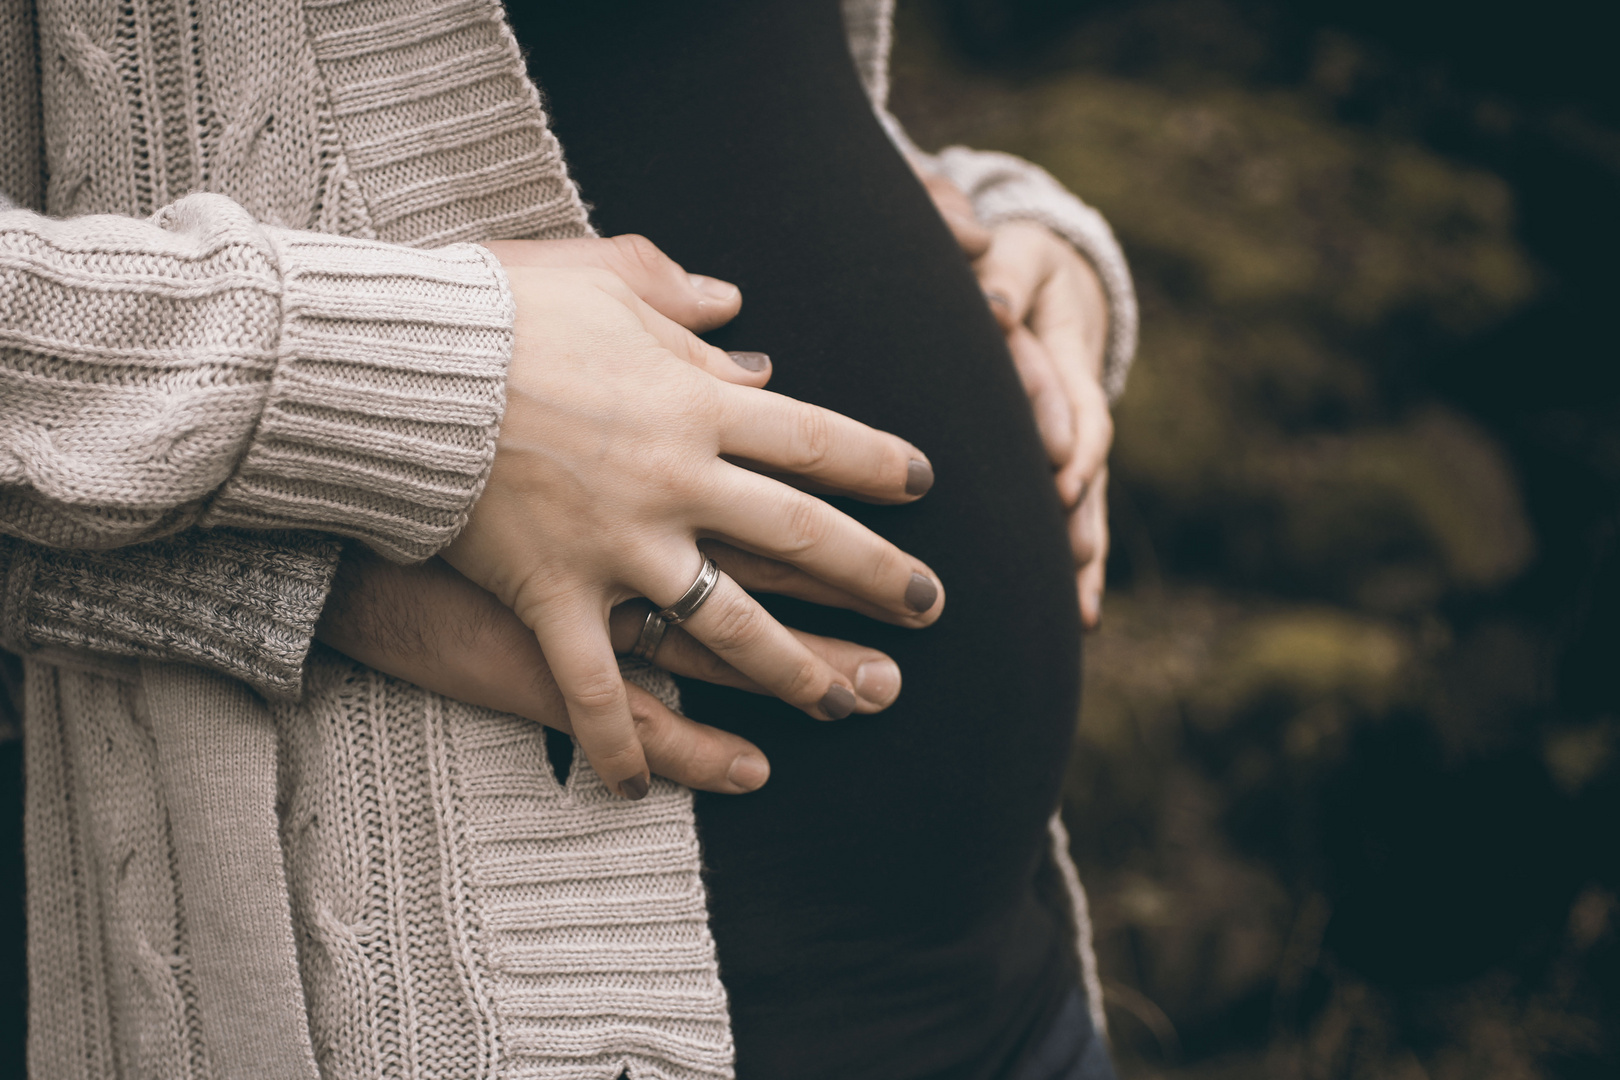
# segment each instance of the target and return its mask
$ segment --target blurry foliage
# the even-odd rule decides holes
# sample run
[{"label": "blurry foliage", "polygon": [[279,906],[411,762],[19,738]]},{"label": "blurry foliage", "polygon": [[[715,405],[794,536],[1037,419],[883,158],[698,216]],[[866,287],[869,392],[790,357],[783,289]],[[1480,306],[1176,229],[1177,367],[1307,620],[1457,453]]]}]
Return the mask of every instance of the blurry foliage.
[{"label": "blurry foliage", "polygon": [[[1577,647],[1510,602],[1545,555],[1513,446],[1423,374],[1513,326],[1554,285],[1521,240],[1513,185],[1499,173],[1438,152],[1409,122],[1359,122],[1344,115],[1380,57],[1347,33],[1322,33],[1285,59],[1262,7],[1187,0],[1101,7],[957,2],[902,5],[893,107],[919,143],[1003,149],[1039,161],[1106,214],[1130,255],[1142,302],[1142,349],[1118,415],[1112,510],[1116,544],[1104,630],[1087,644],[1084,716],[1067,789],[1071,831],[1092,896],[1115,1041],[1127,1076],[1519,1079],[1615,1074],[1617,882],[1594,869],[1593,838],[1615,849],[1610,828],[1583,818],[1620,775],[1620,723],[1600,711],[1560,712],[1554,684]],[[974,27],[1050,34],[1015,67],[979,67],[945,45],[941,25],[975,47]],[[1536,422],[1596,460],[1619,443],[1577,403]],[[1469,120],[1492,130],[1518,122],[1511,106],[1484,99]]]}]

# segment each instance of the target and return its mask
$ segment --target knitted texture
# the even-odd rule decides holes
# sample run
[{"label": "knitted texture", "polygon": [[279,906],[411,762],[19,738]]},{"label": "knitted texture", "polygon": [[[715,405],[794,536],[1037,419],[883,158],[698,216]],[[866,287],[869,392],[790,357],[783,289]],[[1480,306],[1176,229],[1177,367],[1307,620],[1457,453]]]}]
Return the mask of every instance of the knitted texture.
[{"label": "knitted texture", "polygon": [[258,225],[241,206],[215,194],[182,198],[146,222],[112,215],[53,220],[22,210],[0,214],[0,395],[0,520],[12,535],[52,547],[88,549],[120,546],[199,524],[249,525],[267,529],[311,527],[358,537],[397,559],[425,559],[459,530],[492,462],[511,339],[512,302],[497,263],[487,249],[465,244],[427,253],[373,241],[292,232]]},{"label": "knitted texture", "polygon": [[[46,45],[58,48],[48,99],[62,126],[53,212],[126,211],[175,194],[173,178],[184,175],[234,197],[259,219],[411,244],[490,236],[577,236],[590,231],[508,29],[494,3],[421,3],[385,13],[356,2],[310,4],[308,37],[292,6],[141,4],[116,21],[102,7],[59,0],[46,10]],[[194,624],[210,620],[231,641],[201,649],[196,634],[178,626],[154,637],[158,656],[222,670],[275,695],[295,691],[297,680],[279,676],[289,652],[306,652],[316,619],[295,624],[304,646],[289,650],[248,623],[213,620],[217,598],[234,585],[219,568],[250,563],[260,554],[253,538],[224,541],[241,549],[236,557],[195,557],[189,544],[172,544],[124,564],[122,550],[90,565],[54,567],[58,553],[38,550],[28,560],[33,578],[9,575],[16,596],[34,586],[59,593],[63,577],[102,579],[84,613],[117,624],[146,624],[164,611],[121,611],[115,598],[157,560],[168,562],[165,585],[175,593],[163,608]],[[981,215],[1003,216],[1011,199],[1070,238],[1098,268],[1112,305],[1105,383],[1117,396],[1134,350],[1135,301],[1124,259],[1105,224],[1031,165],[997,154],[997,182],[979,190]],[[0,106],[18,118],[1,129],[23,205],[38,204],[38,118],[27,104],[39,100],[33,56],[21,52],[1,58]],[[903,150],[920,155],[885,109],[892,0],[843,0],[852,53],[881,118]],[[163,93],[142,88],[143,27],[162,42]],[[25,0],[6,0],[5,29],[24,48],[32,44],[32,11]],[[142,152],[147,122],[136,128],[134,116],[156,115],[173,163]],[[154,655],[122,638],[88,634],[79,645],[129,655]],[[102,113],[116,138],[83,135],[84,116]],[[252,40],[255,49],[200,49],[205,40]],[[64,645],[60,625],[35,635],[12,631],[12,642],[34,635]],[[335,548],[316,544],[302,561],[335,560]],[[177,61],[176,45],[191,46],[200,62],[190,69]],[[91,196],[121,190],[129,192],[130,207]],[[91,82],[108,90],[100,102],[81,100]],[[232,508],[247,524],[261,525],[260,516],[238,505]],[[287,585],[300,592],[311,568],[308,564]],[[156,97],[170,104],[156,113],[139,103]],[[0,543],[0,577],[13,552]],[[86,39],[84,27],[98,28],[100,47]],[[491,212],[487,221],[468,214],[477,206]],[[300,455],[268,454],[294,466]],[[957,147],[951,160],[971,160]]]},{"label": "knitted texture", "polygon": [[87,649],[101,654],[154,659],[177,659],[234,674],[267,698],[295,699],[301,691],[304,660],[335,569],[342,542],[319,534],[258,534],[249,538],[230,530],[198,532],[111,552],[55,551],[0,537],[0,643],[20,654],[47,649]]},{"label": "knitted texture", "polygon": [[[39,0],[36,56],[29,8],[4,0],[5,44],[24,50],[0,65],[9,182],[17,202],[65,221],[16,210],[0,217],[0,526],[0,634],[25,650],[32,1072],[43,1077],[290,1075],[312,1060],[323,1077],[727,1077],[732,1047],[705,914],[689,792],[662,781],[638,804],[612,799],[582,759],[559,788],[534,725],[441,699],[320,650],[308,662],[304,698],[291,701],[336,544],[287,530],[305,527],[357,537],[397,558],[420,558],[453,537],[484,478],[498,418],[512,303],[494,261],[459,240],[590,235],[590,227],[496,0],[132,0]],[[184,660],[225,670],[274,695],[275,753],[267,752],[262,703],[218,676],[64,658],[64,650]],[[881,89],[888,5],[850,2],[852,47],[869,85]],[[626,673],[675,705],[672,681],[650,668]]]}]

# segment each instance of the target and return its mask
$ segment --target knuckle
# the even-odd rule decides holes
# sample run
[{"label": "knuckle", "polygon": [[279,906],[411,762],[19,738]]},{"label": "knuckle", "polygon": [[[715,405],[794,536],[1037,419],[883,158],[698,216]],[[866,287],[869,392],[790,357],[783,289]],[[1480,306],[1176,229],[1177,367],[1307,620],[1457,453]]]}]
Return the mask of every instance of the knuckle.
[{"label": "knuckle", "polygon": [[[870,561],[868,588],[872,597],[881,597],[886,605],[891,605],[895,602],[893,598],[903,593],[913,571],[914,561],[892,545],[885,543],[879,547],[875,558]],[[897,582],[901,584],[899,589],[894,588]]]},{"label": "knuckle", "polygon": [[663,252],[649,239],[643,235],[631,233],[617,236],[611,239],[619,257],[629,266],[636,269],[655,273],[668,268],[669,261]]},{"label": "knuckle", "polygon": [[807,654],[796,663],[792,672],[781,691],[782,696],[787,700],[795,702],[812,703],[818,702],[826,691],[828,680],[822,665],[811,656]]},{"label": "knuckle", "polygon": [[698,423],[712,433],[719,428],[723,420],[724,396],[723,385],[714,379],[695,375],[682,380],[681,413]]},{"label": "knuckle", "polygon": [[601,292],[624,305],[631,305],[637,294],[620,275],[610,270],[592,267],[581,270],[584,279]]},{"label": "knuckle", "polygon": [[703,641],[716,653],[737,653],[752,647],[762,638],[766,628],[764,611],[750,600],[728,600],[724,607],[713,614],[712,625],[704,635]]},{"label": "knuckle", "polygon": [[597,773],[605,779],[636,774],[641,770],[645,759],[640,739],[632,739],[610,747],[599,748],[587,755]]},{"label": "knuckle", "polygon": [[566,691],[568,698],[580,707],[592,712],[600,712],[614,707],[620,700],[623,693],[623,683],[618,671],[603,671],[591,673],[573,681]]},{"label": "knuckle", "polygon": [[782,515],[782,535],[780,553],[790,558],[803,555],[824,542],[827,530],[825,506],[818,501],[795,491],[790,491]]},{"label": "knuckle", "polygon": [[807,408],[799,412],[795,425],[795,436],[792,443],[792,460],[786,464],[798,472],[813,473],[823,468],[827,463],[832,450],[833,432],[829,417],[819,409]]}]

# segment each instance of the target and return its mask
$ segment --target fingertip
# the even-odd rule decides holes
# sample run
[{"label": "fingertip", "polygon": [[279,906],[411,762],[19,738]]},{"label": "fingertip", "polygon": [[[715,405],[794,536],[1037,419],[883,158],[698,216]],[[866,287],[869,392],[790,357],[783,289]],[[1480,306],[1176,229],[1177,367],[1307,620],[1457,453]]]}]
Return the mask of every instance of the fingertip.
[{"label": "fingertip", "polygon": [[705,275],[688,273],[687,277],[694,290],[706,299],[721,304],[732,304],[740,301],[740,291],[737,286],[731,283]]},{"label": "fingertip", "polygon": [[619,794],[626,799],[633,801],[639,801],[647,795],[650,789],[650,774],[644,770],[640,773],[619,781]]},{"label": "fingertip", "polygon": [[756,351],[729,351],[727,354],[738,367],[749,373],[760,377],[758,381],[762,383],[769,380],[772,365],[768,354]]},{"label": "fingertip", "polygon": [[819,708],[826,718],[832,720],[841,720],[853,713],[856,703],[856,695],[851,689],[835,682],[825,693],[819,703]]},{"label": "fingertip", "polygon": [[919,497],[927,493],[935,483],[935,475],[931,463],[925,458],[918,457],[908,460],[905,487],[906,496]]},{"label": "fingertip", "polygon": [[745,751],[735,758],[728,769],[727,780],[745,793],[757,790],[765,784],[771,774],[768,760],[761,754],[756,751]]},{"label": "fingertip", "polygon": [[688,328],[697,331],[707,331],[715,329],[731,321],[740,311],[742,300],[740,291],[736,285],[704,275],[688,273],[687,278],[695,296],[695,310]]},{"label": "fingertip", "polygon": [[884,657],[863,663],[858,667],[853,681],[855,690],[862,703],[871,706],[874,711],[886,708],[897,699],[901,686],[901,674],[898,665],[891,659]]},{"label": "fingertip", "polygon": [[938,598],[939,586],[931,576],[918,572],[913,572],[908,582],[904,595],[906,605],[912,612],[920,615],[930,610]]}]

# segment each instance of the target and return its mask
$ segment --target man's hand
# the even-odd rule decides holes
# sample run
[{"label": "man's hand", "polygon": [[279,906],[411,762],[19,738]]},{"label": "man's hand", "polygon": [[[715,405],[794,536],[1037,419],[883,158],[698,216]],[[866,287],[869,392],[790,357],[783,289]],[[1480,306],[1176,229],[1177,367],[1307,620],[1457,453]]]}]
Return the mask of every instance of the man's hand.
[{"label": "man's hand", "polygon": [[970,200],[955,184],[914,162],[914,167],[964,253],[972,260],[979,282],[1002,329],[1030,402],[1068,515],[1069,536],[1077,567],[1077,585],[1083,621],[1089,629],[1098,626],[1109,541],[1106,503],[1107,459],[1113,436],[1113,423],[1101,379],[1108,313],[1101,284],[1093,268],[1068,242],[1038,222],[1010,221],[988,229],[975,218]]},{"label": "man's hand", "polygon": [[[568,710],[534,634],[501,602],[438,559],[410,568],[390,563],[357,544],[347,551],[315,636],[332,648],[381,671],[453,699],[517,715],[572,734]],[[626,687],[636,735],[652,772],[691,787],[731,794],[753,791],[766,781],[770,768],[763,754],[749,741],[673,713],[640,687]],[[856,712],[873,713],[891,704],[900,691],[900,670],[886,655],[850,643],[794,632],[800,641],[846,678],[857,692]],[[671,626],[655,657],[660,665],[674,673],[757,692],[765,691],[680,629]],[[772,590],[794,587],[787,577],[774,579],[766,562],[715,546],[706,549],[744,587]],[[614,650],[629,651],[649,606],[636,601],[616,608],[609,623]]]}]

